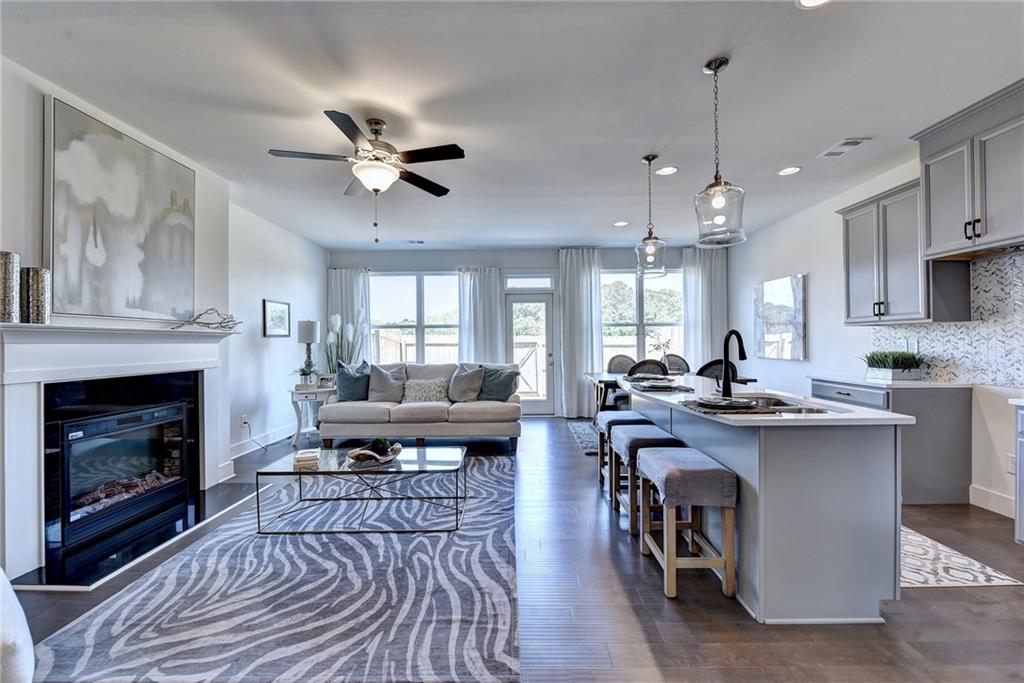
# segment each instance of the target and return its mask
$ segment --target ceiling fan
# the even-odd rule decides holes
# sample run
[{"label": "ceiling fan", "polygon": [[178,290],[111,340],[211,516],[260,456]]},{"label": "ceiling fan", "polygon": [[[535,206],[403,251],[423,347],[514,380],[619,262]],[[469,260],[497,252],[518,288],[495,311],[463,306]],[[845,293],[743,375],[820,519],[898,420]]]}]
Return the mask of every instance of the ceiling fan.
[{"label": "ceiling fan", "polygon": [[364,188],[378,194],[385,191],[397,180],[402,180],[437,197],[449,194],[449,189],[422,176],[407,170],[401,165],[464,158],[465,151],[455,143],[400,152],[392,145],[380,139],[386,127],[386,122],[378,118],[370,118],[365,121],[373,139],[368,139],[350,115],[329,109],[325,114],[352,143],[355,149],[352,156],[270,149],[269,154],[278,157],[348,162],[353,164],[352,170],[355,177],[343,193],[350,196],[360,194]]}]

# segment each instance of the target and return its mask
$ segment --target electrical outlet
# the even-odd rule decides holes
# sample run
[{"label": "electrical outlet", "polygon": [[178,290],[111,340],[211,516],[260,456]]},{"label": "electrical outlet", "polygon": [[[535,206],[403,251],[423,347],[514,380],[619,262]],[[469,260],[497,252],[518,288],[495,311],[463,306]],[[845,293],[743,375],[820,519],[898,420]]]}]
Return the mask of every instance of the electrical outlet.
[{"label": "electrical outlet", "polygon": [[1010,474],[1016,474],[1016,453],[1007,453],[1007,472]]},{"label": "electrical outlet", "polygon": [[240,417],[239,422],[239,426],[240,428],[244,428],[248,423],[248,419],[246,414],[242,414]]}]

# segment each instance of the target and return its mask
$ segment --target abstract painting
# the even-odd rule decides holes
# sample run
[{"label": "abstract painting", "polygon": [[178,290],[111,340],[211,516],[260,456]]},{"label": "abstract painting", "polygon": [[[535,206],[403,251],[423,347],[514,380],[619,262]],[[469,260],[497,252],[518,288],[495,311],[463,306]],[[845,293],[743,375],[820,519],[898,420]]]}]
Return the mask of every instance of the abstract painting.
[{"label": "abstract painting", "polygon": [[48,122],[49,172],[47,207],[50,217],[49,254],[53,276],[53,313],[141,319],[188,320],[194,315],[195,171],[58,99],[52,97],[52,113]]},{"label": "abstract painting", "polygon": [[758,358],[786,360],[807,360],[805,307],[806,295],[806,275],[799,274],[755,284],[754,300],[754,310],[757,354]]},{"label": "abstract painting", "polygon": [[290,336],[290,303],[263,299],[263,337],[286,337]]}]

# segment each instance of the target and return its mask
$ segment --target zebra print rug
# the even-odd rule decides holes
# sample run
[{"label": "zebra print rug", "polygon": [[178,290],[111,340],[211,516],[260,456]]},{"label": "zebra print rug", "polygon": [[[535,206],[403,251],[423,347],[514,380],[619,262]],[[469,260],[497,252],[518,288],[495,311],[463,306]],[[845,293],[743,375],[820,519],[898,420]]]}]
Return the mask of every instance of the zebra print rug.
[{"label": "zebra print rug", "polygon": [[[447,533],[257,536],[255,511],[251,507],[37,646],[37,681],[304,681],[519,681],[520,675],[514,541],[514,457],[496,456],[468,458],[469,499],[460,531]],[[263,511],[270,514],[294,500],[296,486],[289,484],[266,496]],[[430,513],[415,509],[424,503],[403,500],[401,517],[419,522]],[[323,506],[310,513],[324,516]]]}]

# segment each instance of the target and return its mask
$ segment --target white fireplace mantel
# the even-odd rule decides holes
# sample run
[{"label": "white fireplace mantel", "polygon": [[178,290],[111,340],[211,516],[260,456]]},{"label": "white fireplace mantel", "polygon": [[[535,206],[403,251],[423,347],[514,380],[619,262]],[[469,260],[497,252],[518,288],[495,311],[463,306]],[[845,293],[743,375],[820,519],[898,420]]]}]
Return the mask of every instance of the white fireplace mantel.
[{"label": "white fireplace mantel", "polygon": [[221,368],[226,352],[219,343],[232,333],[193,327],[176,330],[147,327],[105,327],[63,324],[47,325],[0,323],[0,564],[9,576],[17,576],[43,565],[43,388],[46,383],[174,372],[197,371],[201,372],[200,486],[205,489],[233,476],[233,467],[228,457],[226,388]]}]

